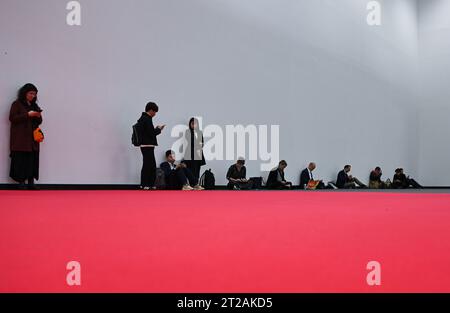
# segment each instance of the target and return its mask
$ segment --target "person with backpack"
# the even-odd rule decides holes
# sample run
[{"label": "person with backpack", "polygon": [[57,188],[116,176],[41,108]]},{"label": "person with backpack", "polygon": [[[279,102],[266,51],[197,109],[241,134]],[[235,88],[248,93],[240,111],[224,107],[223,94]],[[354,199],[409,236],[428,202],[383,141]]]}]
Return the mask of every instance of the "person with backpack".
[{"label": "person with backpack", "polygon": [[165,127],[164,125],[154,127],[153,122],[153,118],[159,110],[159,107],[153,101],[146,104],[145,110],[142,114],[136,125],[133,126],[133,134],[132,138],[133,144],[139,146],[143,156],[143,165],[141,171],[141,181],[140,188],[144,190],[155,190],[156,168],[156,162],[154,152],[156,146],[158,146],[157,137]]}]

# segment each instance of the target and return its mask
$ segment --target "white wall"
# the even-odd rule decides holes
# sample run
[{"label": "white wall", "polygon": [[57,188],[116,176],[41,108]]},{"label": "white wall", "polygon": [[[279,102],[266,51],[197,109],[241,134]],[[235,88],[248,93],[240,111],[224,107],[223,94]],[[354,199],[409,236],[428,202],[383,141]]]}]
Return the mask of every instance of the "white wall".
[{"label": "white wall", "polygon": [[[0,119],[0,182],[8,182],[9,159],[8,154],[9,133],[8,110],[18,88],[26,82],[34,82],[39,88],[40,103],[44,110],[46,140],[41,151],[41,183],[138,183],[141,163],[140,153],[130,145],[130,129],[148,100],[155,100],[161,109],[156,122],[167,124],[169,128],[159,139],[158,159],[174,140],[170,135],[170,126],[186,122],[191,116],[202,115],[206,124],[280,124],[280,157],[288,161],[287,177],[297,183],[299,172],[311,159],[318,163],[316,176],[330,181],[346,163],[354,164],[354,175],[366,180],[371,168],[380,165],[390,177],[395,167],[402,166],[412,175],[418,174],[417,143],[417,21],[416,0],[383,0],[383,26],[370,28],[366,22],[366,1],[358,0],[138,0],[128,1],[108,0],[82,1],[82,27],[70,27],[65,24],[65,0],[0,0]],[[230,161],[210,161],[207,166],[213,168],[218,183],[222,183]],[[250,161],[247,168],[250,176],[260,175],[258,161]]]},{"label": "white wall", "polygon": [[449,86],[450,76],[450,0],[428,0],[419,2],[419,30],[421,83],[420,120],[419,128],[420,140],[419,159],[420,179],[425,184],[434,186],[439,185],[450,186],[450,146],[447,141],[450,134],[450,90]]}]

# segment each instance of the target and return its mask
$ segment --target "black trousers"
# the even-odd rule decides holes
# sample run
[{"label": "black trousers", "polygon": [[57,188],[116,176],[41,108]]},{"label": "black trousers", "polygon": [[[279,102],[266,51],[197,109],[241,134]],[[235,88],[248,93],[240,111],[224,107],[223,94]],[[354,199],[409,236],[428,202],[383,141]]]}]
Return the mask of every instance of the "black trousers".
[{"label": "black trousers", "polygon": [[409,180],[409,184],[414,188],[419,188],[417,189],[423,188],[416,180],[412,179],[407,179]]},{"label": "black trousers", "polygon": [[27,152],[17,152],[13,151],[10,155],[11,159],[10,176],[11,178],[20,183],[24,183],[27,179],[29,184],[33,183],[33,179],[39,180],[39,151]]},{"label": "black trousers", "polygon": [[406,181],[400,182],[397,181],[392,184],[392,187],[395,189],[405,189],[410,187],[411,186],[418,189],[423,188],[418,182],[413,179],[407,179]]},{"label": "black trousers", "polygon": [[141,147],[141,151],[143,156],[143,165],[141,171],[141,186],[144,187],[154,187],[156,178],[156,162],[154,152],[154,147]]},{"label": "black trousers", "polygon": [[200,160],[184,160],[183,163],[185,163],[187,167],[198,180],[200,177],[200,170],[202,165],[202,161]]},{"label": "black trousers", "polygon": [[229,181],[228,185],[227,183],[227,187],[229,190],[233,190],[235,186],[239,189],[244,190],[249,190],[253,189],[253,185],[254,185],[252,180],[247,180],[249,181],[245,183],[239,182],[233,182]]},{"label": "black trousers", "polygon": [[288,189],[292,188],[292,184],[291,183],[283,184],[279,181],[277,181],[267,186],[268,189],[275,190],[279,190]]},{"label": "black trousers", "polygon": [[181,168],[170,172],[172,173],[167,177],[166,176],[167,182],[167,187],[170,189],[179,189],[183,186],[187,184],[191,185],[192,186],[196,186],[198,183],[198,178],[196,178],[193,174],[190,169],[186,168]]}]

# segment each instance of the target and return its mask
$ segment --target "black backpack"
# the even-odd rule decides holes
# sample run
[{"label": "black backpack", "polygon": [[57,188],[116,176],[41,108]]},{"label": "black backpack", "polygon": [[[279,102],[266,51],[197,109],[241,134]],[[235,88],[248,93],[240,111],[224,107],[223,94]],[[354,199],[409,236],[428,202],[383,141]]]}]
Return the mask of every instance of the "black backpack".
[{"label": "black backpack", "polygon": [[156,170],[156,174],[155,185],[156,189],[161,190],[166,189],[165,173],[164,172],[161,168],[157,168]]},{"label": "black backpack", "polygon": [[215,179],[214,175],[211,170],[212,169],[209,169],[204,172],[200,179],[200,185],[207,190],[214,190],[215,188]]},{"label": "black backpack", "polygon": [[258,190],[262,189],[262,181],[263,181],[262,177],[253,177],[248,180],[252,181],[252,189]]},{"label": "black backpack", "polygon": [[142,144],[142,136],[143,132],[142,128],[143,124],[138,122],[132,126],[132,136],[131,140],[133,145],[137,147],[141,146]]}]

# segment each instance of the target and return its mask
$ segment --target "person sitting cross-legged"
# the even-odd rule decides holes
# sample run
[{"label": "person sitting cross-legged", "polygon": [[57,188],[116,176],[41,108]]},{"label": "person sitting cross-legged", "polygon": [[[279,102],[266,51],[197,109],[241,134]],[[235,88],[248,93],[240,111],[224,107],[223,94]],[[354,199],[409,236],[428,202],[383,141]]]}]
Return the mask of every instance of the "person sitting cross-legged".
[{"label": "person sitting cross-legged", "polygon": [[389,187],[390,183],[389,181],[384,182],[381,178],[382,176],[382,171],[380,167],[376,167],[370,174],[369,187],[371,189],[385,189]]},{"label": "person sitting cross-legged", "polygon": [[307,190],[324,189],[326,187],[322,180],[315,180],[313,176],[313,172],[316,168],[316,163],[312,162],[310,162],[307,168],[306,168],[301,172],[300,179],[300,188]]},{"label": "person sitting cross-legged", "polygon": [[193,174],[187,167],[184,163],[175,163],[175,153],[171,150],[167,150],[165,156],[166,154],[166,162],[161,163],[160,167],[164,172],[165,179],[167,188],[177,190],[177,189],[188,190],[201,190],[205,189],[198,185],[198,180]]},{"label": "person sitting cross-legged", "polygon": [[292,183],[287,181],[286,182],[284,170],[287,166],[287,162],[285,160],[281,160],[283,161],[280,161],[278,167],[274,168],[269,174],[266,185],[268,189],[291,189],[292,187]]},{"label": "person sitting cross-legged", "polygon": [[253,185],[252,181],[247,179],[246,176],[246,172],[245,161],[243,158],[239,158],[235,164],[234,164],[228,169],[226,177],[228,181],[229,181],[227,186],[229,190],[233,189],[235,190],[248,189],[252,189]]}]

